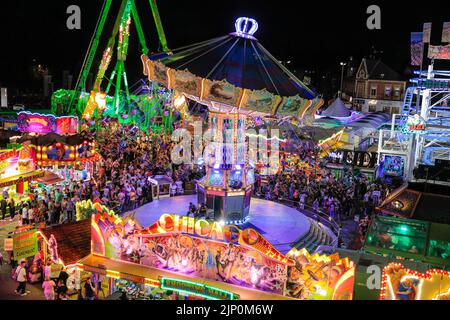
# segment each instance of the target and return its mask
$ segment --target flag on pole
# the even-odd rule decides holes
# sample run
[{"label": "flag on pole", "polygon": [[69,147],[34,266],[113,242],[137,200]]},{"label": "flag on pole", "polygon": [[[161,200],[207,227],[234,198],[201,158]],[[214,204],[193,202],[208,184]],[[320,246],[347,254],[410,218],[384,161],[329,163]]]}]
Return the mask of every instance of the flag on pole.
[{"label": "flag on pole", "polygon": [[423,33],[421,32],[412,32],[411,35],[411,65],[414,66],[420,66],[422,62],[423,54]]},{"label": "flag on pole", "polygon": [[424,23],[423,26],[423,43],[430,43],[431,33],[432,23]]},{"label": "flag on pole", "polygon": [[450,22],[444,22],[443,25],[442,37],[441,42],[445,43],[449,43],[450,41]]},{"label": "flag on pole", "polygon": [[428,57],[429,59],[446,60],[450,60],[450,44],[449,44],[445,46],[434,46],[430,45],[428,49]]}]

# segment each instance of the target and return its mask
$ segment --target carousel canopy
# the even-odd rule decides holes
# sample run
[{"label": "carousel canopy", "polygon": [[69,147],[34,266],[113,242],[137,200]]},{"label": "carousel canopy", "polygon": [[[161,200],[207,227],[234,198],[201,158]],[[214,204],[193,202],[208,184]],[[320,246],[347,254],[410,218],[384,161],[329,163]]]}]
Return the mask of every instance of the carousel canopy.
[{"label": "carousel canopy", "polygon": [[[223,36],[175,50],[170,54],[143,56],[144,72],[150,79],[161,82],[169,87],[202,100],[209,100],[235,107],[268,113],[305,115],[307,109],[311,111],[317,107],[319,99],[315,99],[317,95],[303,83],[266,50],[253,35],[258,30],[258,25],[255,20],[247,18],[239,18],[236,22],[236,32]],[[312,99],[316,103],[309,103]]]},{"label": "carousel canopy", "polygon": [[267,91],[280,96],[294,96],[298,94],[305,98],[310,99],[314,98],[315,94],[305,85],[288,71],[255,39],[240,37],[234,33],[229,35],[211,40],[205,43],[198,44],[174,54],[162,58],[159,61],[170,68],[183,70],[187,69],[192,73],[200,77],[218,81],[225,80],[237,87],[255,90],[261,90],[265,88]]},{"label": "carousel canopy", "polygon": [[337,98],[326,110],[322,112],[322,116],[324,116],[334,118],[342,118],[351,116],[351,111],[348,109],[340,98]]}]

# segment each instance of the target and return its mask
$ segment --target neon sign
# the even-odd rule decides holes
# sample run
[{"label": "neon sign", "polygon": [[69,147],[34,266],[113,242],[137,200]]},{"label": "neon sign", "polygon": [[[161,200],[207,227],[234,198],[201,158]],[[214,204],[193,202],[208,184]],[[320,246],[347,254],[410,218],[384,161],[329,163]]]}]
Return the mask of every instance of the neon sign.
[{"label": "neon sign", "polygon": [[0,162],[4,161],[11,158],[18,157],[19,155],[18,151],[15,148],[10,151],[5,151],[7,152],[0,153]]},{"label": "neon sign", "polygon": [[18,127],[19,131],[23,132],[27,132],[43,134],[53,133],[64,134],[76,134],[78,131],[78,118],[73,116],[61,117],[56,117],[52,115],[48,115],[35,113],[25,112],[20,112],[17,117]]},{"label": "neon sign", "polygon": [[212,224],[208,221],[204,219],[199,219],[197,220],[192,217],[181,216],[170,214],[163,214],[160,218],[158,222],[160,229],[161,233],[178,232],[186,233],[203,237],[220,240],[227,240],[228,242],[232,242],[231,239],[225,239],[224,234],[224,230],[219,222],[213,222]]},{"label": "neon sign", "polygon": [[223,226],[220,222],[213,221],[213,222],[203,219],[196,219],[192,217],[181,216],[172,214],[163,214],[156,224],[155,234],[174,233],[184,233],[205,238],[233,243],[238,243],[257,250],[266,256],[281,263],[290,265],[294,262],[275,249],[272,244],[262,237],[256,230],[249,228],[242,230],[234,225],[227,225]]},{"label": "neon sign", "polygon": [[[414,270],[408,268],[399,263],[394,262],[387,265],[383,271],[380,295],[380,300],[433,300],[441,298],[438,294],[450,289],[450,272],[442,269],[429,269],[424,273]],[[436,287],[441,289],[436,291]]]},{"label": "neon sign", "polygon": [[421,134],[426,132],[426,121],[421,117],[417,114],[416,114],[412,116],[409,116],[405,124],[402,129],[403,133]]},{"label": "neon sign", "polygon": [[161,288],[165,290],[172,290],[178,292],[182,294],[193,295],[212,300],[239,300],[239,295],[228,291],[194,282],[177,279],[169,278],[161,278]]}]

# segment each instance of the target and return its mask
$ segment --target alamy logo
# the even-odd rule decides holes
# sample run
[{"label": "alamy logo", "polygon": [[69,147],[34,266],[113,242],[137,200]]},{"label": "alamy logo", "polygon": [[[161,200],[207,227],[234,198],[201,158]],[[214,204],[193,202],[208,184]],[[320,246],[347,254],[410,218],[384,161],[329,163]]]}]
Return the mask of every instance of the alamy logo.
[{"label": "alamy logo", "polygon": [[375,29],[380,30],[381,28],[381,10],[379,6],[377,5],[371,5],[367,8],[366,13],[370,15],[367,19],[366,25],[369,30],[373,30]]},{"label": "alamy logo", "polygon": [[373,290],[379,290],[381,287],[381,282],[382,272],[380,267],[376,265],[372,265],[367,268],[367,274],[371,274],[370,275],[367,279],[366,285],[368,289]]},{"label": "alamy logo", "polygon": [[66,24],[67,28],[70,30],[80,30],[81,28],[81,10],[79,6],[75,5],[69,5],[71,6],[67,7],[66,13],[70,15],[67,19]]},{"label": "alamy logo", "polygon": [[257,132],[254,128],[250,128],[243,132],[237,132],[233,130],[225,129],[221,134],[213,133],[211,128],[202,133],[202,124],[199,120],[194,123],[194,137],[187,129],[178,129],[173,132],[172,137],[172,141],[176,143],[171,152],[171,159],[174,164],[192,164],[197,163],[201,159],[205,165],[213,165],[217,167],[223,165],[228,165],[234,163],[245,163],[260,164],[273,171],[277,172],[280,164],[279,143],[280,141],[278,129],[271,129],[270,134],[265,130],[261,130]]}]

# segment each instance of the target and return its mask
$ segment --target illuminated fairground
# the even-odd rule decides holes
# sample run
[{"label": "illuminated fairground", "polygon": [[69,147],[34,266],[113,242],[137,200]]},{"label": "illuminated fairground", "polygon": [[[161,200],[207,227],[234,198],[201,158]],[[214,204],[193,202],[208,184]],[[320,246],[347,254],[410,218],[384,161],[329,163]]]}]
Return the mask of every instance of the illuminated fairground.
[{"label": "illuminated fairground", "polygon": [[[170,50],[155,0],[149,1],[161,52],[150,52],[135,0],[121,0],[118,14],[112,14],[114,1],[105,0],[75,85],[57,90],[49,98],[51,111],[0,112],[1,133],[0,150],[0,250],[1,266],[0,299],[93,300],[450,300],[450,234],[448,174],[449,72],[433,68],[436,60],[448,60],[448,45],[429,46],[428,61],[423,57],[423,41],[420,61],[430,62],[426,73],[420,68],[409,87],[396,78],[393,71],[378,60],[364,58],[354,75],[348,75],[349,87],[370,93],[370,98],[344,94],[344,65],[342,61],[341,90],[331,99],[325,99],[307,75],[301,79],[283,63],[274,57],[257,38],[260,26],[254,17],[238,17],[225,35]],[[396,111],[384,99],[382,110],[377,106],[379,95],[393,97],[403,108]],[[129,85],[129,66],[142,70],[137,83]],[[128,55],[133,36],[139,40],[139,55]],[[108,21],[114,24],[109,40],[102,43]],[[438,187],[428,180],[440,180]],[[369,99],[367,110],[360,107]],[[88,85],[93,69],[96,74]],[[446,30],[450,41],[450,23]]]}]

